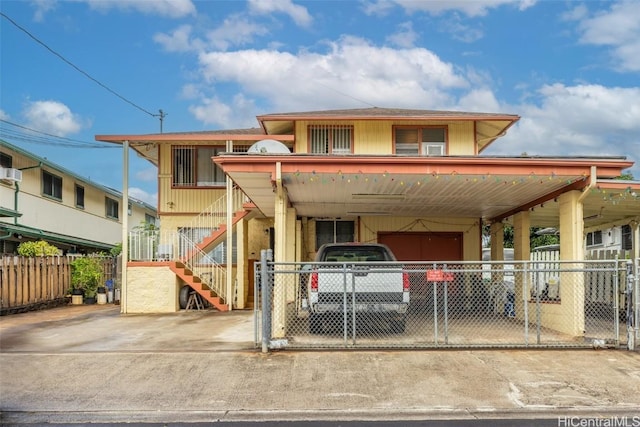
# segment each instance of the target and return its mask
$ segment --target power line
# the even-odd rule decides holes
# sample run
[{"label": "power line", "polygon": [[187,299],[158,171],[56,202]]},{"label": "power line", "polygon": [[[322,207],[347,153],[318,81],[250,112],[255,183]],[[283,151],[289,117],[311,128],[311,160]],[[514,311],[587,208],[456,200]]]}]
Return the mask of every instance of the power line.
[{"label": "power line", "polygon": [[[0,122],[4,123],[19,129],[10,129],[0,125],[0,136],[13,140],[30,143],[63,147],[102,149],[103,148],[120,148],[116,145],[103,143],[82,141],[55,135],[33,129],[2,119],[0,119]],[[19,130],[24,128],[27,132]]]},{"label": "power line", "polygon": [[90,75],[68,60],[32,34],[26,29],[18,24],[4,13],[0,11],[0,15],[9,21],[9,22],[22,31],[39,44],[56,56],[86,77],[106,90],[132,106],[153,117],[161,117],[161,121],[166,114],[162,113],[162,109],[159,114],[154,114],[124,97]]}]

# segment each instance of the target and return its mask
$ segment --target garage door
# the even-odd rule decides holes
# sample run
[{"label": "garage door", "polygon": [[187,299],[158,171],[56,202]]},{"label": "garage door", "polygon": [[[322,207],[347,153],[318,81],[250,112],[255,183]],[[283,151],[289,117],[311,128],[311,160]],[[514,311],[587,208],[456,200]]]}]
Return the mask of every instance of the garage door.
[{"label": "garage door", "polygon": [[399,261],[458,261],[463,260],[463,238],[462,233],[448,232],[402,232],[386,233],[382,232],[378,234],[378,241],[389,246],[396,256]]}]

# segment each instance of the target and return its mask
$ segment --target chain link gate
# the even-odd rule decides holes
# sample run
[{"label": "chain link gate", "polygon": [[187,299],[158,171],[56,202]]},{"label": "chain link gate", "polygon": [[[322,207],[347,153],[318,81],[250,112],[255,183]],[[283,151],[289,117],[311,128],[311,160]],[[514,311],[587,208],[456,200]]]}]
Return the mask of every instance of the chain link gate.
[{"label": "chain link gate", "polygon": [[[638,287],[638,279],[623,260],[532,262],[527,261],[430,263],[426,262],[402,262],[402,270],[410,285],[409,300],[406,312],[390,312],[381,307],[382,297],[374,292],[359,294],[357,278],[365,271],[368,278],[378,280],[382,288],[388,269],[364,263],[273,263],[271,250],[262,251],[260,264],[255,269],[256,298],[255,325],[256,346],[261,346],[263,352],[280,348],[302,349],[481,348],[543,348],[618,347],[631,342],[637,335],[638,298],[631,290]],[[320,267],[331,267],[339,279],[329,297],[338,309],[327,312],[315,312],[309,293],[311,274]]]}]

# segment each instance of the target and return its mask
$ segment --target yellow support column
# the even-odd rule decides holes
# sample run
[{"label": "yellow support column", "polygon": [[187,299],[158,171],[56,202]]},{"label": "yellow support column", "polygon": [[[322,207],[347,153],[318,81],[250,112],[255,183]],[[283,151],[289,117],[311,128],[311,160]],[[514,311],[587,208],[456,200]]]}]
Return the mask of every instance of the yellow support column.
[{"label": "yellow support column", "polygon": [[236,282],[237,308],[242,309],[246,308],[246,304],[248,293],[248,265],[247,261],[248,257],[248,222],[244,219],[240,219],[236,225],[236,275]]},{"label": "yellow support column", "polygon": [[[548,326],[574,336],[582,336],[584,332],[584,302],[585,298],[584,281],[584,274],[580,272],[561,272],[560,277],[560,304],[559,311]],[[584,260],[583,230],[584,226],[583,215],[583,207],[580,197],[582,193],[577,190],[562,194],[559,198],[560,261],[580,261]],[[574,267],[569,264],[562,264],[566,268]],[[579,263],[575,267],[583,266]],[[548,310],[553,312],[557,310]]]},{"label": "yellow support column", "polygon": [[[516,214],[513,221],[514,233],[514,260],[530,261],[530,218],[529,211],[524,211]],[[520,319],[524,319],[524,304],[527,304],[529,299],[528,290],[522,288],[527,278],[523,273],[515,273],[514,278],[515,306],[516,317]],[[531,312],[529,312],[529,317],[531,316]]]},{"label": "yellow support column", "polygon": [[[281,171],[281,162],[276,163],[276,175],[275,214],[274,223],[275,237],[274,262],[278,263],[287,261],[287,238],[286,240],[288,221],[287,217],[288,209],[288,198],[285,189],[282,184]],[[283,278],[284,274],[277,274],[277,269],[274,280],[273,294],[272,325],[272,337],[277,338],[281,338],[285,336],[286,315],[286,282]]]},{"label": "yellow support column", "polygon": [[[504,261],[504,224],[501,222],[493,222],[490,227],[491,247],[491,261]],[[491,275],[491,280],[492,284],[502,282],[504,277],[503,270],[503,266],[492,264],[491,267],[492,272]]]}]

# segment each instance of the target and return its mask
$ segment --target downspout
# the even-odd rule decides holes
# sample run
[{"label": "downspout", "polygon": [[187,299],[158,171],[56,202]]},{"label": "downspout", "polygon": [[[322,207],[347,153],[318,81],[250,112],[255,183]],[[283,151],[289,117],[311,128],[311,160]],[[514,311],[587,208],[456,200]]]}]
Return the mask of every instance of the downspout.
[{"label": "downspout", "polygon": [[125,315],[128,311],[128,289],[127,282],[128,278],[127,271],[129,247],[128,232],[128,214],[127,210],[129,201],[128,192],[129,154],[129,141],[125,140],[123,143],[123,149],[122,194],[122,198],[123,202],[122,207],[123,216],[122,223],[122,250],[121,255],[122,259],[121,264],[121,293],[120,297],[121,301],[121,313]]}]

